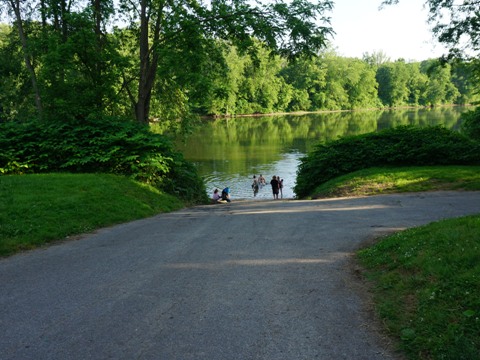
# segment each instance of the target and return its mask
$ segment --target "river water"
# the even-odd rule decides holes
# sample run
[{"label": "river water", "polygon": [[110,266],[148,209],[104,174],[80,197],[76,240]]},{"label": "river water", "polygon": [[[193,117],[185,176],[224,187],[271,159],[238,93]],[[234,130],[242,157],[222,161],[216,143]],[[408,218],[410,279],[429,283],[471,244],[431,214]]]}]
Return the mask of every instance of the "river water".
[{"label": "river water", "polygon": [[[177,141],[177,149],[183,153],[186,159],[194,163],[205,182],[208,194],[211,195],[214,189],[230,188],[232,199],[272,199],[272,192],[269,183],[273,175],[284,179],[283,198],[295,198],[293,189],[296,179],[296,174],[300,159],[320,141],[334,140],[340,137],[378,131],[382,129],[403,125],[428,126],[442,125],[450,129],[460,129],[460,114],[469,109],[464,107],[446,107],[433,109],[418,109],[375,111],[332,112],[312,114],[256,117],[246,117],[231,119],[208,120],[184,141]],[[253,175],[259,176],[261,174],[267,179],[267,186],[261,188],[255,197],[251,187]]]}]

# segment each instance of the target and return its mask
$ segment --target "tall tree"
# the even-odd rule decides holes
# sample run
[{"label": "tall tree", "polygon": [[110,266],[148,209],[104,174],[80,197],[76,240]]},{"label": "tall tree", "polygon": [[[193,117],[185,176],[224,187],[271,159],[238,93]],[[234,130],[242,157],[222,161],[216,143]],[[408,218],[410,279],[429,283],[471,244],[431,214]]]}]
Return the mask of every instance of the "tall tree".
[{"label": "tall tree", "polygon": [[407,104],[409,97],[409,90],[408,86],[409,76],[407,65],[403,60],[399,60],[390,63],[386,63],[379,67],[377,71],[376,77],[378,84],[378,95],[383,104],[387,106],[399,106]]},{"label": "tall tree", "polygon": [[13,14],[21,43],[24,59],[25,65],[28,71],[34,94],[37,111],[40,117],[42,116],[43,108],[42,101],[37,79],[37,75],[33,63],[33,57],[31,52],[27,35],[25,29],[24,23],[25,19],[23,18],[22,13],[26,10],[21,6],[25,4],[19,0],[4,0],[3,3],[5,3],[9,11]]},{"label": "tall tree", "polygon": [[289,64],[281,73],[287,83],[292,85],[294,89],[290,106],[290,110],[296,111],[301,110],[319,110],[323,101],[324,95],[323,90],[326,85],[326,80],[327,70],[320,58],[314,58],[312,59],[305,59]]},{"label": "tall tree", "polygon": [[332,31],[329,26],[329,19],[324,13],[332,9],[334,3],[329,0],[320,0],[313,2],[306,0],[297,0],[286,2],[280,1],[258,5],[246,0],[215,0],[208,2],[185,0],[174,1],[166,0],[142,0],[138,3],[128,0],[120,0],[123,14],[128,14],[130,21],[129,27],[138,32],[139,58],[136,97],[130,81],[124,82],[134,106],[137,120],[145,123],[149,121],[151,101],[161,53],[186,44],[192,45],[196,51],[203,51],[200,45],[209,40],[218,39],[229,40],[242,51],[248,51],[254,54],[256,39],[264,42],[273,52],[291,58],[304,54],[313,54],[326,45],[326,38]]},{"label": "tall tree", "polygon": [[45,119],[83,118],[91,113],[104,111],[109,103],[113,103],[112,94],[114,85],[117,81],[114,67],[118,62],[117,51],[108,40],[113,38],[106,33],[106,23],[113,11],[113,0],[0,0],[8,6],[8,12],[15,25],[25,61],[25,67],[29,72],[38,112]]},{"label": "tall tree", "polygon": [[377,68],[383,64],[391,61],[389,57],[387,56],[385,52],[381,51],[375,51],[371,53],[365,52],[362,57],[363,61],[367,62],[368,64]]},{"label": "tall tree", "polygon": [[421,68],[428,76],[428,81],[426,87],[424,96],[426,105],[430,105],[432,106],[447,103],[453,103],[460,95],[459,91],[452,82],[451,67],[449,64],[443,64],[436,60],[422,61]]},{"label": "tall tree", "polygon": [[[477,0],[462,0],[458,1],[450,0],[425,0],[425,4],[429,11],[429,16],[428,20],[433,26],[433,32],[441,43],[445,44],[450,51],[450,57],[477,57],[480,50],[480,2]],[[383,0],[382,5],[386,5],[396,4],[403,0]]]}]

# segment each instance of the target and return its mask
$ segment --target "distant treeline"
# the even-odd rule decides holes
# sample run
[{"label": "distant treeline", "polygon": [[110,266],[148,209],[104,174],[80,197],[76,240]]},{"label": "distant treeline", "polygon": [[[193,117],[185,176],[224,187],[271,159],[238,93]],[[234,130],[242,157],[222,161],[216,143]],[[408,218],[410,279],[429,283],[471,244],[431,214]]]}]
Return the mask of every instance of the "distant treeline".
[{"label": "distant treeline", "polygon": [[327,51],[314,58],[291,63],[279,57],[271,57],[267,51],[260,52],[258,57],[253,59],[247,55],[241,55],[232,48],[227,48],[225,72],[218,77],[211,77],[212,85],[203,91],[196,101],[197,111],[202,114],[242,114],[301,111],[344,110],[409,106],[433,106],[447,104],[472,104],[480,98],[474,92],[474,83],[472,70],[469,64],[459,62],[452,64],[433,59],[417,62],[407,62],[401,59],[392,62],[383,53],[367,54],[362,59],[341,57],[333,51]]}]

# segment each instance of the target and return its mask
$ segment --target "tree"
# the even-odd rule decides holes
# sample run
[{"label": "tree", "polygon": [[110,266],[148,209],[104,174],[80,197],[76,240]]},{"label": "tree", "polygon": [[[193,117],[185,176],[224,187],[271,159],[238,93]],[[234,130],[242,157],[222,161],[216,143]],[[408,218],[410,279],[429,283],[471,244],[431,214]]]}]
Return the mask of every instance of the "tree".
[{"label": "tree", "polygon": [[409,76],[407,66],[403,60],[398,60],[392,63],[386,63],[379,67],[377,71],[376,77],[378,84],[378,95],[383,104],[387,106],[398,106],[407,104],[409,97],[409,91],[408,84]]},{"label": "tree", "polygon": [[41,117],[43,111],[43,107],[39,88],[37,79],[37,75],[33,64],[33,60],[29,45],[27,36],[24,25],[24,19],[22,16],[22,12],[25,10],[22,7],[23,3],[19,0],[4,0],[4,2],[14,17],[23,52],[24,62],[30,76],[30,79],[35,97],[35,103],[39,116]]},{"label": "tree", "polygon": [[453,103],[458,98],[460,94],[458,90],[452,82],[451,67],[449,64],[442,64],[437,60],[423,61],[421,66],[424,73],[428,74],[428,82],[427,82],[424,96],[426,105],[432,106],[447,103]]},{"label": "tree", "polygon": [[73,0],[22,0],[0,0],[4,3],[17,29],[16,37],[11,37],[11,46],[15,45],[17,38],[23,53],[25,67],[28,72],[31,85],[30,89],[35,95],[35,102],[38,116],[46,120],[59,119],[81,119],[92,113],[104,112],[115,101],[114,88],[117,81],[116,76],[117,66],[120,61],[116,47],[110,42],[113,38],[106,33],[106,23],[113,10],[111,0],[91,0],[87,1]]},{"label": "tree", "polygon": [[378,84],[376,80],[376,74],[373,68],[363,61],[353,58],[347,59],[348,65],[348,74],[345,85],[349,98],[349,109],[373,108],[379,105],[377,101],[378,97]]},{"label": "tree", "polygon": [[238,95],[238,99],[236,107],[240,113],[268,113],[281,111],[285,111],[291,99],[291,87],[282,77],[278,75],[284,66],[284,61],[278,56],[271,56],[268,50],[261,47],[258,51],[254,59],[250,58],[245,63],[243,78],[239,85]]},{"label": "tree", "polygon": [[389,57],[382,51],[377,51],[371,53],[365,52],[362,57],[362,59],[370,65],[375,67],[377,68],[383,64],[391,61]]},{"label": "tree", "polygon": [[455,86],[460,92],[460,96],[455,102],[459,104],[467,104],[478,103],[480,100],[480,94],[478,94],[478,89],[475,88],[477,83],[474,75],[475,73],[475,63],[471,61],[457,61],[452,63],[452,81]]},{"label": "tree", "polygon": [[5,121],[28,117],[35,109],[34,103],[30,101],[31,87],[31,83],[28,79],[28,74],[26,73],[20,44],[16,41],[11,40],[15,37],[15,32],[13,28],[7,25],[0,24],[0,122]]},{"label": "tree", "polygon": [[428,77],[425,73],[421,72],[420,65],[420,62],[407,63],[408,78],[407,85],[409,93],[408,104],[413,106],[420,105],[425,105],[425,90],[427,86],[428,81]]},{"label": "tree", "polygon": [[304,110],[318,110],[318,99],[326,85],[326,68],[321,65],[320,58],[314,58],[312,59],[303,59],[291,64],[283,69],[280,74],[285,80],[289,84],[294,88],[290,105],[290,109],[294,111]]},{"label": "tree", "polygon": [[[197,92],[202,86],[208,89],[214,78],[206,74],[211,70],[220,71],[223,60],[214,54],[221,40],[238,48],[240,54],[250,54],[255,65],[259,42],[272,51],[272,56],[278,55],[290,59],[305,55],[313,55],[326,44],[326,38],[332,33],[326,13],[333,8],[332,0],[292,0],[261,3],[247,0],[180,1],[156,0],[22,0],[0,0],[4,4],[15,25],[39,114],[45,109],[48,116],[81,118],[95,112],[115,109],[115,104],[123,104],[125,96],[130,103],[135,117],[140,123],[148,123],[153,105],[159,107],[155,102],[173,89],[174,99],[185,105],[184,101],[193,102],[193,106],[200,106]],[[113,14],[123,17],[126,29],[114,31],[114,35],[106,31]],[[123,37],[131,37],[126,48],[115,46]],[[288,94],[283,94],[283,102],[287,102]]]},{"label": "tree", "polygon": [[165,52],[172,51],[181,46],[192,46],[190,56],[194,57],[204,50],[203,45],[217,39],[229,40],[242,51],[250,52],[255,57],[255,40],[261,40],[272,52],[290,58],[295,58],[302,54],[312,55],[326,44],[326,37],[333,32],[328,26],[330,19],[323,14],[332,9],[333,3],[328,0],[320,0],[316,3],[305,0],[296,0],[286,3],[279,1],[272,4],[253,5],[249,0],[217,0],[206,3],[184,0],[174,3],[163,0],[142,0],[138,3],[127,0],[120,0],[121,9],[130,19],[129,27],[138,33],[139,57],[136,96],[130,79],[126,79],[125,84],[134,107],[137,121],[145,123],[149,121],[152,93],[156,79],[160,58]]},{"label": "tree", "polygon": [[[477,0],[464,0],[460,1],[446,0],[426,0],[425,3],[429,11],[429,16],[428,20],[433,26],[433,32],[440,42],[447,46],[450,52],[450,57],[463,57],[461,56],[476,58],[480,50],[480,13],[479,8],[480,2]],[[381,6],[399,3],[402,0],[384,0]]]}]

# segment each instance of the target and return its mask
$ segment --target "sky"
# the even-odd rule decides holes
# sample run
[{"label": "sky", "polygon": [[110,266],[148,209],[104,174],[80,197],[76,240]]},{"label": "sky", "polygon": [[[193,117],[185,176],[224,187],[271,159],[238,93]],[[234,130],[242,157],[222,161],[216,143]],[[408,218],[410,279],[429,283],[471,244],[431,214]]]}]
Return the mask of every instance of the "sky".
[{"label": "sky", "polygon": [[356,57],[361,58],[364,53],[371,53],[381,51],[393,61],[402,58],[408,61],[419,61],[437,57],[445,53],[445,49],[435,40],[430,30],[431,26],[427,24],[428,12],[423,8],[424,0],[400,0],[399,4],[387,6],[379,10],[382,0],[334,0],[335,6],[331,14],[331,24],[335,33],[332,43],[338,55],[348,57]]}]

